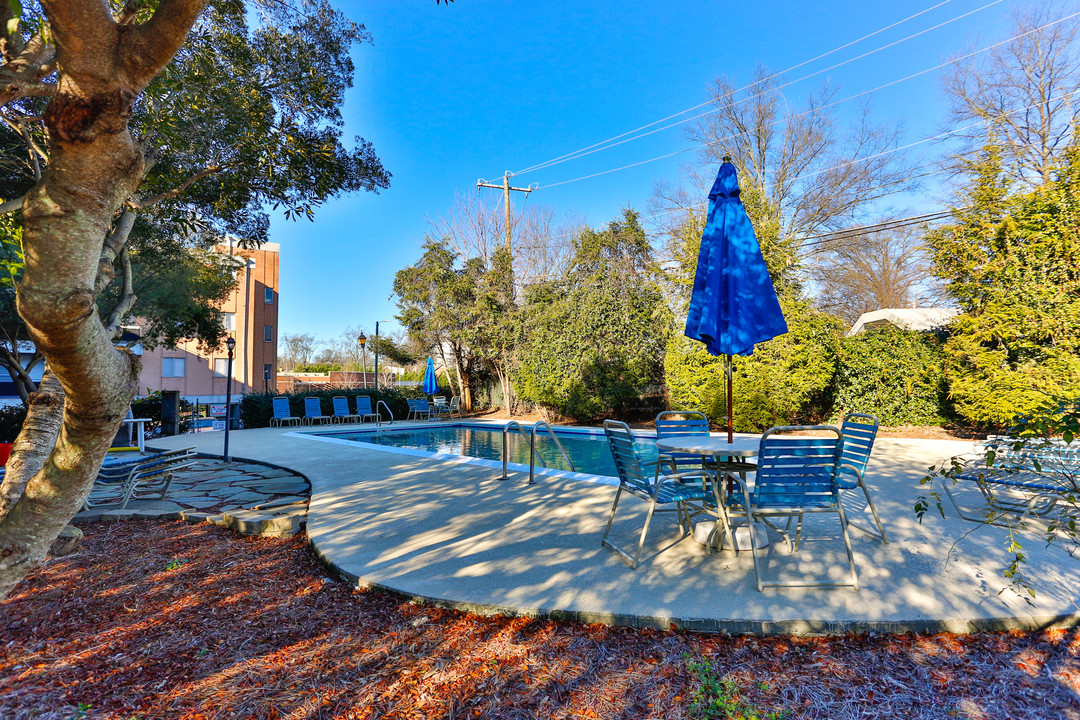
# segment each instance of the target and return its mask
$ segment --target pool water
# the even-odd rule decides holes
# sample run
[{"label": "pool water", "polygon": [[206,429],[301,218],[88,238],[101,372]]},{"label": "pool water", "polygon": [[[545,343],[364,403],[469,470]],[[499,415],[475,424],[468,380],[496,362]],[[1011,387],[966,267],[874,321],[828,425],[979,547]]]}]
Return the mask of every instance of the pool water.
[{"label": "pool water", "polygon": [[[332,433],[327,435],[339,439],[372,444],[415,449],[435,453],[450,454],[498,461],[502,460],[503,429],[469,426],[443,426],[372,432]],[[556,434],[573,463],[577,472],[605,476],[617,476],[613,460],[605,435],[577,430],[557,430]],[[546,434],[537,436],[537,452],[549,468],[563,470],[570,469],[555,444]],[[529,462],[529,439],[512,430],[508,439],[508,462],[527,466]],[[655,460],[657,456],[654,438],[642,437],[635,440],[645,461]],[[543,467],[538,461],[537,468]]]}]

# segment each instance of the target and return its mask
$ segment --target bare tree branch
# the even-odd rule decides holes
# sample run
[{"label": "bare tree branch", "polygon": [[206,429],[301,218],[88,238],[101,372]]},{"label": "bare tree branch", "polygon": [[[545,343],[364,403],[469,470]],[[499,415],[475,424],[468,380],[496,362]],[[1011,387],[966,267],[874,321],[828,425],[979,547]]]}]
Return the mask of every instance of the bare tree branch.
[{"label": "bare tree branch", "polygon": [[39,34],[34,36],[14,58],[7,61],[0,69],[0,108],[22,97],[34,96],[47,97],[54,95],[56,91],[56,85],[51,83],[43,83],[42,80],[56,70],[55,45],[47,42]]},{"label": "bare tree branch", "polygon": [[145,200],[139,200],[135,195],[125,203],[125,207],[137,210],[145,209],[163,200],[181,196],[195,181],[222,171],[228,168],[229,164],[214,164],[192,175],[176,187]]},{"label": "bare tree branch", "polygon": [[209,0],[162,0],[151,19],[144,24],[134,27],[128,35],[121,61],[121,68],[137,90],[143,89],[172,58],[186,39],[191,27]]},{"label": "bare tree branch", "polygon": [[120,252],[119,259],[122,270],[122,284],[119,301],[104,322],[106,332],[116,336],[123,319],[135,304],[137,298],[133,291],[133,280],[132,269],[128,250],[125,246]]},{"label": "bare tree branch", "polygon": [[1001,146],[1006,173],[1023,187],[1035,188],[1052,181],[1053,167],[1058,156],[1068,144],[1075,125],[1080,119],[1080,24],[1076,18],[1062,20],[1063,14],[1053,9],[1052,3],[1043,3],[1035,7],[1014,11],[1012,29],[1015,39],[990,51],[984,58],[958,63],[943,79],[943,88],[951,101],[950,124],[961,126],[980,120],[985,123],[957,135],[964,142],[964,150],[950,157],[949,166],[955,171],[962,171],[966,159],[983,146],[992,133]]},{"label": "bare tree branch", "polygon": [[26,195],[15,198],[0,203],[0,214],[6,214],[21,209],[25,198]]}]

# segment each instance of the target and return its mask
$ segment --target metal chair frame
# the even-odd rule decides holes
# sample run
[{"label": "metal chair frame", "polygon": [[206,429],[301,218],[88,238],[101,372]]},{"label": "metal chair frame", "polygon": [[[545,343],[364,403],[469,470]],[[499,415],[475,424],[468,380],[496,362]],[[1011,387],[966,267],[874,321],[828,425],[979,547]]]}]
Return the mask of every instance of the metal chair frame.
[{"label": "metal chair frame", "polygon": [[321,403],[319,397],[306,397],[304,400],[304,410],[305,414],[301,424],[314,425],[317,421],[320,423],[327,423],[332,421],[332,417],[327,415],[322,414]]},{"label": "metal chair frame", "polygon": [[360,421],[360,416],[350,411],[347,396],[335,396],[332,398],[333,412],[331,419],[331,423],[344,423],[349,420]]},{"label": "metal chair frame", "polygon": [[[653,515],[659,512],[677,512],[683,539],[692,532],[691,518],[705,511],[703,502],[715,494],[708,486],[715,477],[711,471],[703,470],[676,472],[660,475],[660,467],[667,462],[659,459],[656,463],[647,463],[642,460],[635,445],[632,432],[625,423],[607,419],[603,425],[615,463],[620,482],[609,515],[600,545],[613,549],[630,562],[632,569],[637,567]],[[620,499],[624,492],[649,502],[649,509],[637,545],[636,551],[632,554],[608,541],[609,535]],[[682,482],[692,477],[702,480],[702,484],[698,487]],[[651,478],[646,467],[651,464],[656,465]],[[674,508],[661,507],[672,503],[676,504]],[[702,504],[696,506],[689,505],[695,501]]]},{"label": "metal chair frame", "polygon": [[849,520],[849,526],[888,544],[887,535],[864,479],[865,470],[868,464],[879,426],[879,422],[876,416],[860,413],[850,413],[843,418],[841,429],[843,444],[840,462],[838,484],[842,490],[861,488],[878,532]]},{"label": "metal chair frame", "polygon": [[289,399],[284,396],[280,396],[272,398],[272,411],[273,415],[270,420],[270,427],[276,426],[280,427],[286,424],[293,425],[298,425],[302,424],[302,418],[291,415],[291,410],[289,407]]},{"label": "metal chair frame", "polygon": [[[848,523],[840,498],[838,476],[843,437],[840,430],[833,426],[781,426],[769,429],[761,438],[754,489],[752,494],[743,480],[733,473],[727,473],[729,479],[739,487],[742,497],[729,496],[729,503],[742,506],[742,512],[749,519],[762,521],[782,535],[793,552],[798,552],[801,537],[803,515],[818,513],[837,513],[850,567],[850,582],[839,582],[806,580],[793,582],[763,581],[758,553],[757,540],[753,531],[749,532],[758,591],[763,591],[765,587],[853,587],[857,592],[859,583],[847,527]],[[790,435],[795,431],[824,431],[835,435],[828,438]],[[783,531],[768,520],[775,517],[788,517],[787,526]],[[797,523],[794,543],[789,536],[790,525],[794,519]]]}]

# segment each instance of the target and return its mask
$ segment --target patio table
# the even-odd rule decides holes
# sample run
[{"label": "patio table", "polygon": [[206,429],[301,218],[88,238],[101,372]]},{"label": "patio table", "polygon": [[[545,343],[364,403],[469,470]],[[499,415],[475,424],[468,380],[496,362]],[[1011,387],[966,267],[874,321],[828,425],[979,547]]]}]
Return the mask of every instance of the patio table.
[{"label": "patio table", "polygon": [[[660,453],[669,452],[695,454],[707,458],[713,457],[728,458],[728,465],[745,474],[745,460],[757,456],[761,439],[756,436],[736,437],[729,443],[726,438],[721,436],[688,435],[663,438],[656,441],[656,447]],[[726,505],[727,483],[718,481],[714,486],[714,494],[719,512],[724,512]],[[769,543],[767,533],[757,523],[749,523],[762,542],[757,543],[759,547],[766,547]],[[695,539],[704,544],[709,543],[712,535],[711,530],[704,538],[699,536],[695,526]],[[725,462],[720,461],[717,467],[722,473],[725,469]],[[733,532],[737,532],[737,527],[733,527]]]}]

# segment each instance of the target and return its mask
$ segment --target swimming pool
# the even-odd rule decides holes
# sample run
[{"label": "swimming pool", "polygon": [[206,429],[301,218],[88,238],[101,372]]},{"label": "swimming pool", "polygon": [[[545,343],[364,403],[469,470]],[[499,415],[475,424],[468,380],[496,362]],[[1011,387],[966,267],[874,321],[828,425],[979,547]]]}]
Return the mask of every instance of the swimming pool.
[{"label": "swimming pool", "polygon": [[[500,426],[463,423],[427,427],[391,428],[329,432],[307,435],[312,438],[372,444],[391,451],[406,451],[410,454],[421,454],[445,459],[457,456],[501,469],[503,430]],[[599,478],[613,478],[617,472],[603,430],[584,428],[555,428],[555,432],[582,479],[605,482]],[[537,474],[554,474],[567,475],[570,468],[546,432],[537,436],[537,451],[547,464],[547,473],[538,461],[536,468]],[[529,470],[529,438],[513,430],[508,437],[508,463],[513,470]],[[645,460],[654,460],[657,455],[654,437],[643,436],[635,438]],[[525,425],[526,433],[532,428]]]}]

